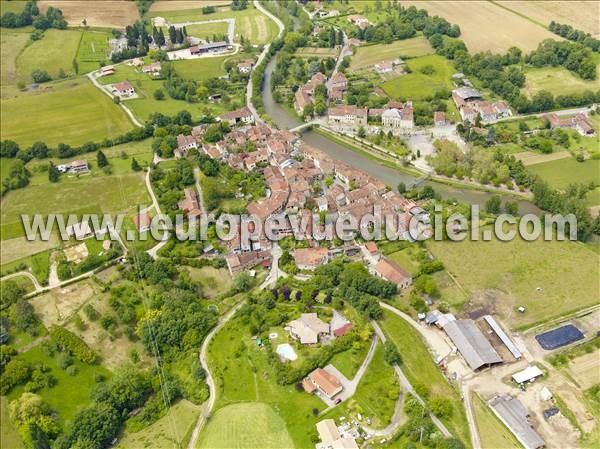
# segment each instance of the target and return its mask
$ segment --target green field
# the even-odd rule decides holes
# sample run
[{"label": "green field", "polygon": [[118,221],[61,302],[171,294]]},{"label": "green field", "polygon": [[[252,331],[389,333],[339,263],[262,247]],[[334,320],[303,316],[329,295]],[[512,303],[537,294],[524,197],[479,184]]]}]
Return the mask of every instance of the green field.
[{"label": "green field", "polygon": [[394,370],[384,359],[384,350],[382,344],[378,344],[375,354],[365,374],[361,380],[353,397],[349,402],[357,404],[356,410],[364,416],[371,418],[373,427],[378,428],[384,427],[390,423],[394,412],[397,399],[400,391],[400,387]]},{"label": "green field", "polygon": [[306,58],[313,57],[317,57],[321,58],[326,57],[332,57],[336,58],[339,52],[336,48],[332,48],[301,47],[296,50],[295,55]]},{"label": "green field", "polygon": [[[54,213],[58,214],[107,213],[113,214],[132,210],[139,204],[149,205],[150,201],[144,182],[144,174],[131,172],[119,175],[107,175],[100,171],[78,177],[63,176],[59,183],[49,183],[44,175],[39,175],[38,182],[16,192],[9,193],[3,200],[1,212],[2,226],[2,238],[7,239],[23,235],[20,214],[25,212],[45,214]],[[93,158],[93,154],[85,157],[89,160]]]},{"label": "green field", "polygon": [[491,410],[477,394],[473,394],[471,400],[475,420],[481,442],[483,448],[498,449],[520,449],[522,447],[511,433],[493,413]]},{"label": "green field", "polygon": [[[191,21],[202,21],[231,18],[235,18],[235,40],[238,41],[241,35],[248,39],[254,44],[265,44],[272,41],[277,35],[278,31],[277,25],[273,21],[256,9],[249,3],[248,8],[240,11],[220,10],[211,14],[203,15],[201,9],[192,9],[168,11],[151,11],[150,17],[161,16],[173,23],[179,23]],[[189,27],[186,27],[191,34]]]},{"label": "green field", "polygon": [[412,276],[416,276],[419,272],[419,264],[411,253],[416,250],[413,246],[405,249],[388,255],[387,257],[409,272]]},{"label": "green field", "polygon": [[[56,385],[51,388],[46,387],[36,392],[47,404],[57,412],[60,421],[64,426],[73,418],[76,412],[92,402],[90,394],[96,385],[94,378],[96,374],[101,374],[106,377],[110,377],[110,372],[102,366],[96,365],[88,365],[75,360],[74,365],[77,369],[76,376],[71,376],[57,366],[58,355],[51,357],[37,346],[17,356],[22,360],[33,364],[38,363],[46,364],[57,381]],[[19,386],[12,389],[7,396],[10,401],[19,397],[24,391],[24,386]]]},{"label": "green field", "polygon": [[[145,120],[153,113],[158,111],[167,115],[174,115],[183,110],[189,111],[193,117],[210,113],[217,115],[225,111],[226,107],[219,103],[191,103],[181,100],[174,100],[166,94],[164,100],[157,100],[152,96],[156,90],[163,88],[163,80],[152,79],[146,74],[139,72],[133,67],[125,65],[118,65],[114,75],[100,78],[99,82],[106,85],[125,80],[130,81],[134,86],[139,98],[125,101],[127,106],[141,121]],[[175,61],[173,64],[178,74],[185,78],[200,81],[226,74],[224,64],[226,60],[231,59],[237,60],[241,57],[237,55],[232,57],[221,57],[179,61]],[[243,99],[239,98],[240,106]]]},{"label": "green field", "polygon": [[16,62],[18,56],[25,46],[29,41],[29,34],[15,30],[11,30],[4,28],[0,28],[0,59],[2,63],[0,65],[0,75],[1,95],[3,99],[8,97],[14,94],[16,89],[16,84],[19,80]]},{"label": "green field", "polygon": [[42,285],[48,284],[47,283],[49,272],[49,263],[50,251],[45,251],[19,259],[7,263],[3,263],[0,267],[0,274],[2,275],[9,274],[16,271],[21,271],[25,267],[29,268],[31,272]]},{"label": "green field", "polygon": [[359,346],[361,347],[356,348],[336,354],[331,358],[330,363],[333,365],[345,376],[350,379],[354,377],[357,371],[366,357],[370,344],[370,343],[365,342]]},{"label": "green field", "polygon": [[272,407],[265,403],[251,402],[229,405],[217,411],[207,424],[206,428],[201,434],[198,447],[210,449],[240,449],[251,448],[278,449],[295,447],[286,428],[285,423]]},{"label": "green field", "polygon": [[412,58],[419,57],[434,53],[433,49],[426,38],[422,36],[418,36],[410,39],[395,41],[390,44],[381,44],[362,46],[358,48],[351,60],[350,70],[355,70],[371,66],[379,62],[391,60],[399,58]]},{"label": "green field", "polygon": [[465,414],[458,392],[450,386],[435,363],[420,335],[404,319],[384,309],[384,320],[379,323],[384,333],[397,347],[403,361],[401,368],[413,386],[420,384],[426,386],[430,393],[430,398],[443,397],[450,399],[453,406],[452,416],[441,420],[449,427],[451,432],[459,438],[468,447],[470,443],[469,431]]},{"label": "green field", "polygon": [[133,126],[124,111],[116,105],[105,95],[92,85],[87,79],[77,78],[43,85],[38,92],[20,94],[18,97],[2,101],[1,108],[1,139],[11,139],[22,145],[28,145],[40,139],[50,146],[55,146],[60,142],[76,146],[91,141],[100,141],[106,138],[112,138],[131,130]]},{"label": "green field", "polygon": [[[511,329],[528,327],[598,303],[597,281],[599,276],[599,256],[580,243],[536,240],[529,242],[516,238],[510,242],[502,242],[494,238],[490,241],[473,241],[466,239],[460,242],[430,240],[427,245],[434,256],[442,261],[447,269],[470,296],[471,308],[484,307],[491,313],[497,313]],[[526,308],[526,313],[517,313],[516,309],[521,306]]]},{"label": "green field", "polygon": [[[217,417],[219,410],[241,402],[260,403],[268,404],[286,425],[293,444],[289,444],[285,447],[310,447],[314,444],[310,438],[317,434],[314,425],[318,419],[312,413],[313,408],[323,410],[326,406],[320,399],[303,391],[297,391],[294,385],[279,385],[264,349],[260,349],[251,338],[251,334],[247,326],[238,319],[234,318],[213,338],[208,353],[208,362],[215,380],[217,395],[214,412]],[[221,432],[215,419],[209,422],[204,433],[216,436],[209,441],[202,439],[203,445],[214,444],[231,444]],[[247,416],[239,416],[239,423],[233,423],[228,425],[238,425],[241,432],[247,420]],[[248,441],[248,445],[240,447],[258,447],[255,441]],[[236,444],[242,445],[244,441],[238,438]],[[227,411],[225,416],[237,415]]]},{"label": "green field", "polygon": [[549,183],[553,187],[560,189],[566,188],[569,184],[576,183],[588,183],[593,181],[598,182],[600,174],[600,160],[594,159],[590,159],[583,162],[577,162],[575,158],[571,157],[527,166],[529,170],[538,175]]},{"label": "green field", "polygon": [[521,89],[524,94],[531,98],[536,93],[541,90],[546,90],[555,93],[559,93],[563,95],[581,92],[587,90],[597,91],[600,87],[600,56],[595,55],[596,69],[597,75],[595,80],[584,80],[577,75],[563,67],[543,67],[539,68],[529,67],[525,69],[526,81],[525,86]]},{"label": "green field", "polygon": [[[395,99],[404,99],[421,100],[434,95],[436,91],[443,90],[449,90],[452,88],[451,77],[455,70],[451,62],[439,55],[430,55],[407,60],[407,65],[410,69],[412,73],[406,74],[390,80],[386,82],[381,86],[386,93]],[[434,70],[431,74],[422,73],[423,69],[426,71],[431,68]]]},{"label": "green field", "polygon": [[213,35],[222,35],[227,34],[228,28],[228,22],[217,22],[215,23],[211,23],[190,25],[186,27],[187,32],[189,36],[201,38],[212,38]]},{"label": "green field", "polygon": [[85,30],[82,35],[80,43],[77,52],[76,58],[78,66],[78,74],[82,74],[97,70],[100,66],[108,61],[109,49],[108,40],[112,37],[111,33],[103,31],[95,31]]},{"label": "green field", "polygon": [[22,1],[18,0],[2,0],[0,3],[0,14],[4,14],[8,12],[19,13],[23,10],[26,2],[25,0]]},{"label": "green field", "polygon": [[36,69],[41,69],[46,71],[54,78],[58,77],[58,73],[62,69],[66,75],[73,72],[73,66],[72,62],[76,56],[82,35],[81,31],[69,30],[59,30],[51,29],[45,31],[43,38],[28,45],[22,53],[17,57],[17,71],[20,77],[28,79],[28,82],[33,82],[29,78],[32,71]]},{"label": "green field", "polygon": [[125,432],[123,436],[115,447],[123,449],[142,449],[152,447],[181,447],[185,446],[185,440],[195,423],[199,415],[200,407],[195,405],[184,398],[169,408],[167,414],[149,426],[138,432],[134,433]]}]

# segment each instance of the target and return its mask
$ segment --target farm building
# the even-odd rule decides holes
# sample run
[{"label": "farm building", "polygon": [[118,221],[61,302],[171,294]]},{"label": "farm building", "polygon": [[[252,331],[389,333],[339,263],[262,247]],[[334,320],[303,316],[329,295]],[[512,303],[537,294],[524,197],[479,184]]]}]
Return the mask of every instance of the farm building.
[{"label": "farm building", "polygon": [[412,276],[405,270],[394,262],[383,257],[374,267],[375,274],[384,279],[395,284],[400,288],[408,288],[412,282]]},{"label": "farm building", "polygon": [[244,124],[249,124],[254,122],[254,117],[252,113],[248,107],[242,107],[240,109],[222,114],[219,118],[220,121],[226,121],[229,125]]},{"label": "farm building", "polygon": [[180,158],[186,156],[188,151],[192,149],[197,149],[198,145],[196,139],[192,136],[187,136],[180,133],[177,137],[177,147],[175,151],[175,156]]},{"label": "farm building", "polygon": [[530,366],[525,369],[514,374],[512,377],[515,382],[519,384],[532,381],[538,377],[543,375],[543,372],[536,366]]},{"label": "farm building", "polygon": [[225,258],[231,275],[237,274],[242,271],[253,267],[265,261],[269,260],[272,257],[268,251],[253,251],[240,254],[230,254]]},{"label": "farm building", "polygon": [[73,161],[67,166],[70,173],[85,173],[89,171],[89,167],[87,161],[85,160],[75,160],[77,161]]},{"label": "farm building", "polygon": [[244,61],[246,62],[241,62],[237,65],[237,69],[239,73],[245,74],[249,74],[252,70],[253,64],[251,61]]},{"label": "farm building", "polygon": [[555,112],[544,117],[548,119],[551,129],[565,128],[570,129],[574,129],[583,136],[591,136],[595,135],[595,130],[593,126],[586,115],[582,113],[564,119],[559,117]]},{"label": "farm building", "polygon": [[219,42],[214,42],[202,45],[190,47],[189,50],[191,55],[198,55],[218,52],[226,50],[231,47],[226,41],[217,41]]},{"label": "farm building", "polygon": [[537,449],[545,446],[545,442],[530,424],[528,418],[530,414],[529,412],[518,399],[514,398],[508,395],[497,396],[490,400],[488,404],[495,414],[508,428],[515,436],[522,445],[527,449]]},{"label": "farm building", "polygon": [[470,367],[474,370],[500,363],[503,361],[492,346],[478,328],[473,320],[465,319],[451,321],[445,324],[443,328],[465,360]]},{"label": "farm building", "polygon": [[156,76],[160,75],[161,69],[161,65],[160,61],[157,61],[153,63],[146,66],[142,67],[142,72]]},{"label": "farm building", "polygon": [[201,212],[197,198],[196,194],[192,188],[184,188],[184,194],[185,198],[178,203],[178,207],[182,210],[187,214],[188,218],[193,218],[199,216]]},{"label": "farm building", "polygon": [[499,337],[502,342],[508,349],[517,360],[521,358],[522,355],[520,351],[504,331],[501,327],[491,315],[486,315],[483,317],[495,334]]}]

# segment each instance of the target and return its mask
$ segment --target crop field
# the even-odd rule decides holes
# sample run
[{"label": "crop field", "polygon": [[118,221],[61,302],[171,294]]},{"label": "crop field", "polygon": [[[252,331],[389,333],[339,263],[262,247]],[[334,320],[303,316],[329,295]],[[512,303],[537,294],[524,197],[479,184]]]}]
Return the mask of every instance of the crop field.
[{"label": "crop field", "polygon": [[[496,312],[513,329],[521,329],[597,304],[597,279],[600,274],[599,256],[580,243],[538,240],[529,242],[516,238],[508,244],[494,238],[490,241],[473,241],[466,239],[460,242],[442,241],[430,241],[427,245],[435,257],[442,261],[447,269],[470,295],[473,308],[486,307],[490,313]],[[520,305],[526,308],[525,313],[515,312]]]},{"label": "crop field", "polygon": [[[189,103],[183,100],[177,100],[170,98],[165,92],[165,99],[159,101],[152,96],[156,89],[163,89],[163,80],[152,79],[146,74],[142,73],[127,65],[118,65],[115,74],[107,77],[100,78],[99,82],[104,85],[127,80],[134,85],[139,98],[126,101],[127,107],[132,110],[136,117],[142,121],[146,120],[151,114],[157,111],[167,115],[173,115],[183,110],[187,110],[194,116],[210,113],[217,115],[227,110],[222,103]],[[225,74],[224,64],[229,58],[238,59],[240,55],[232,56],[175,61],[172,63],[178,74],[185,78],[200,81]],[[240,95],[239,101],[241,106],[242,99]]]},{"label": "crop field", "polygon": [[73,30],[60,30],[50,29],[45,32],[43,38],[28,45],[22,53],[17,57],[17,72],[21,78],[26,78],[29,83],[31,83],[30,75],[33,70],[40,69],[47,71],[53,79],[57,78],[61,68],[65,74],[73,73],[73,67],[72,61],[76,57],[82,32]]},{"label": "crop field", "polygon": [[2,264],[6,264],[22,258],[27,257],[52,248],[58,245],[58,241],[57,236],[53,233],[48,241],[37,240],[35,241],[27,241],[24,236],[10,239],[1,239],[0,243],[2,258]]},{"label": "crop field", "polygon": [[454,72],[454,68],[451,62],[439,55],[430,55],[407,60],[406,63],[413,73],[411,73],[394,78],[382,84],[382,89],[394,99],[404,99],[421,100],[434,95],[436,91],[452,89],[451,76]]},{"label": "crop field", "polygon": [[528,20],[491,2],[483,1],[419,1],[413,0],[402,3],[406,5],[425,9],[431,14],[443,17],[451,23],[459,25],[461,30],[461,38],[465,43],[470,52],[490,51],[494,53],[503,53],[513,46],[520,47],[525,54],[535,49],[542,40],[551,38],[556,39],[561,39],[549,31],[539,26],[535,26]]},{"label": "crop field", "polygon": [[379,323],[385,335],[396,345],[403,361],[402,370],[413,386],[421,384],[427,387],[430,393],[430,398],[437,397],[445,397],[452,400],[453,410],[451,418],[442,419],[443,423],[450,427],[450,431],[466,443],[470,442],[468,427],[464,409],[460,400],[458,392],[451,387],[435,363],[420,335],[402,318],[384,309],[384,320]]},{"label": "crop field", "polygon": [[94,31],[84,30],[78,50],[76,58],[78,66],[78,74],[87,73],[96,70],[104,63],[108,60],[109,50],[108,40],[111,38],[111,33],[100,31]]},{"label": "crop field", "polygon": [[522,446],[518,443],[513,435],[493,413],[486,403],[476,394],[473,394],[471,400],[473,412],[481,442],[483,448],[498,449],[521,449]]},{"label": "crop field", "polygon": [[217,449],[263,448],[268,449],[290,448],[294,446],[286,427],[285,423],[272,407],[265,403],[249,402],[229,405],[217,411],[210,420],[205,429],[201,434],[198,448]]},{"label": "crop field", "polygon": [[131,130],[133,126],[125,112],[84,78],[77,79],[42,85],[39,91],[21,94],[17,97],[3,101],[1,105],[1,139],[11,139],[22,145],[28,145],[36,141],[43,141],[50,147],[62,142],[72,145],[79,145],[91,141],[100,141],[106,138],[112,138]]},{"label": "crop field", "polygon": [[161,10],[160,12],[153,9],[149,12],[151,17],[159,16],[164,18],[173,23],[178,23],[192,21],[201,21],[231,18],[235,18],[235,39],[239,40],[240,36],[243,36],[255,44],[264,44],[272,41],[276,36],[278,32],[277,24],[273,21],[256,9],[249,3],[248,8],[240,11],[233,11],[228,8],[218,10],[217,12],[209,14],[203,14],[200,9]]},{"label": "crop field", "polygon": [[577,382],[584,389],[590,388],[594,385],[600,383],[600,350],[596,349],[595,351],[575,358],[569,363],[569,370]]},{"label": "crop field", "polygon": [[43,0],[37,2],[41,12],[45,12],[49,6],[54,6],[62,10],[63,14],[70,26],[81,26],[84,19],[89,27],[124,28],[139,19],[139,13],[136,4],[132,2],[116,0],[91,1],[63,0]]},{"label": "crop field", "polygon": [[527,151],[523,152],[515,153],[514,156],[519,160],[526,166],[531,166],[531,165],[554,161],[571,157],[571,154],[567,151],[562,151],[554,153],[544,154],[537,153],[532,151]]},{"label": "crop field", "polygon": [[393,60],[399,58],[413,58],[423,56],[434,53],[433,49],[426,38],[422,36],[418,36],[410,39],[395,41],[390,44],[379,44],[363,46],[357,48],[355,54],[351,59],[350,70],[355,70],[371,66],[379,62]]},{"label": "crop field", "polygon": [[507,1],[502,0],[495,2],[498,4],[513,11],[517,14],[524,16],[546,27],[552,20],[562,24],[568,24],[576,28],[587,32],[598,38],[600,35],[600,27],[598,23],[598,17],[600,17],[600,6],[597,2],[585,1],[548,1],[544,0],[530,1],[511,0]]},{"label": "crop field", "polygon": [[205,6],[227,6],[232,2],[228,0],[160,0],[153,3],[150,9],[150,12],[154,17],[157,14],[152,14],[158,12],[165,11],[188,10],[194,8],[201,8]]},{"label": "crop field", "polygon": [[[531,97],[541,90],[546,90],[552,92],[559,92],[562,94],[567,94],[580,93],[586,90],[590,90],[595,91],[600,89],[600,65],[596,65],[597,77],[595,80],[585,80],[563,67],[547,67],[537,68],[529,67],[525,69],[526,80],[525,84],[521,90],[526,96]],[[600,63],[600,58],[596,58],[598,63]]]},{"label": "crop field", "polygon": [[118,449],[142,449],[152,447],[184,447],[185,443],[184,439],[194,425],[196,421],[201,408],[188,400],[182,399],[170,407],[167,414],[149,426],[138,432],[132,433],[125,431],[124,435],[115,447]]}]

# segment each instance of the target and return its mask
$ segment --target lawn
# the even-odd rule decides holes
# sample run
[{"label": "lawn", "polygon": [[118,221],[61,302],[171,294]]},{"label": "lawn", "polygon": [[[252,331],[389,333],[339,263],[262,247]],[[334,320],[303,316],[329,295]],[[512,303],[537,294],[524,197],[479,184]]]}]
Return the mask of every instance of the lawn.
[{"label": "lawn", "polygon": [[125,432],[123,436],[115,447],[125,449],[140,449],[152,447],[182,447],[186,445],[186,440],[198,417],[201,408],[187,400],[183,399],[178,402],[169,408],[167,414],[149,426],[138,432],[134,433]]},{"label": "lawn", "polygon": [[434,53],[433,49],[426,38],[422,36],[418,36],[410,39],[395,41],[390,44],[377,44],[358,47],[351,61],[350,70],[355,70],[371,66],[382,61],[393,60],[399,58],[412,58],[419,57]]},{"label": "lawn", "polygon": [[388,255],[387,257],[409,272],[412,276],[416,276],[419,272],[419,264],[413,256],[413,252],[416,250],[412,247],[410,247],[405,249]]},{"label": "lawn", "polygon": [[151,205],[145,185],[143,173],[130,172],[123,174],[106,175],[100,170],[78,177],[63,177],[59,183],[49,183],[45,176],[38,183],[8,194],[3,200],[1,212],[2,226],[2,238],[7,239],[23,235],[20,213],[27,213],[32,214],[37,213],[44,215],[51,213],[64,214],[103,213],[113,214],[126,212],[132,210],[139,204]]},{"label": "lawn", "polygon": [[[538,240],[529,242],[517,238],[509,242],[502,242],[494,238],[490,241],[473,241],[466,239],[460,242],[429,240],[427,245],[435,257],[439,259],[471,298],[472,308],[485,307],[491,313],[496,313],[513,329],[523,329],[598,303],[597,281],[599,277],[599,256],[580,243]],[[517,313],[516,309],[521,306],[525,307],[526,313]]]},{"label": "lawn", "polygon": [[30,75],[33,70],[38,69],[44,70],[48,72],[52,78],[57,78],[61,68],[65,74],[73,74],[73,61],[77,54],[82,35],[82,31],[72,30],[62,30],[50,29],[45,31],[43,38],[28,45],[21,54],[17,57],[17,71],[20,77],[28,79],[28,82],[32,82]]},{"label": "lawn", "polygon": [[158,11],[154,10],[149,13],[151,17],[159,16],[164,18],[174,24],[192,21],[204,21],[231,18],[235,18],[235,40],[239,41],[241,35],[254,44],[265,44],[270,42],[277,36],[278,30],[277,25],[269,18],[253,7],[253,5],[249,2],[247,10],[233,11],[229,9],[221,9],[214,13],[203,15],[200,8],[196,9],[189,9],[165,11],[164,10]]},{"label": "lawn", "polygon": [[197,281],[202,285],[202,291],[203,295],[209,298],[213,298],[228,291],[232,285],[232,279],[228,270],[224,268],[218,269],[208,266],[200,268],[186,267],[192,280]]},{"label": "lawn", "polygon": [[[217,115],[225,111],[226,107],[222,104],[208,103],[190,103],[183,100],[177,100],[170,98],[165,92],[165,100],[155,100],[153,94],[158,89],[163,89],[163,80],[152,79],[146,74],[139,72],[133,67],[125,65],[118,65],[115,74],[107,77],[100,78],[99,82],[104,85],[127,80],[133,84],[140,98],[125,101],[127,106],[140,120],[144,121],[153,113],[158,111],[167,115],[174,115],[183,110],[189,111],[193,117],[210,113]],[[241,59],[239,55],[232,57],[221,57],[179,61],[173,63],[176,70],[183,78],[201,81],[226,74],[224,64],[227,59]],[[242,102],[241,93],[243,89],[240,85],[240,97],[236,99],[241,107]]]},{"label": "lawn", "polygon": [[256,402],[245,402],[247,403],[232,404],[220,409],[212,416],[205,429],[200,436],[198,448],[221,449],[261,448],[268,449],[293,448],[294,444],[286,427],[285,423],[273,408],[267,404]]},{"label": "lawn", "polygon": [[[319,419],[312,414],[312,408],[323,410],[326,406],[321,400],[302,391],[297,391],[294,385],[279,385],[269,361],[265,349],[258,348],[255,341],[251,340],[251,334],[247,325],[243,324],[239,318],[233,318],[213,339],[208,351],[208,362],[215,379],[216,389],[215,418],[218,416],[219,410],[241,402],[264,403],[277,413],[284,424],[275,426],[275,429],[287,428],[293,444],[288,444],[284,447],[311,447],[314,443],[310,437],[316,435],[315,424]],[[204,431],[205,435],[216,435],[210,441],[201,437],[201,446],[206,448],[210,444],[232,444],[233,442],[224,440],[225,436],[220,437],[221,420],[212,419]],[[263,447],[263,444],[257,446],[257,439],[266,436],[261,433],[266,429],[257,427],[257,432],[247,435],[247,439],[237,438],[235,447]],[[232,423],[227,426],[237,426],[238,431],[242,431],[248,418],[245,414],[225,412],[225,417],[238,416],[239,423]]]},{"label": "lawn", "polygon": [[412,73],[406,74],[390,80],[386,82],[381,86],[386,93],[395,99],[404,99],[421,100],[433,96],[436,91],[444,90],[448,90],[452,88],[451,77],[455,70],[451,62],[439,55],[430,55],[407,60],[406,62]]},{"label": "lawn", "polygon": [[109,49],[108,40],[112,37],[111,33],[104,31],[98,31],[84,30],[77,52],[76,59],[78,67],[78,74],[84,74],[96,70],[102,65],[108,61]]},{"label": "lawn", "polygon": [[472,394],[471,401],[475,420],[481,442],[483,448],[512,449],[521,449],[522,447],[517,441],[513,435],[493,413],[486,403],[476,394]]},{"label": "lawn", "polygon": [[[17,430],[10,421],[9,417],[8,402],[6,397],[2,396],[0,399],[0,422],[3,424],[0,427],[0,447],[7,449],[25,449],[24,444]],[[8,2],[2,1],[3,4]]]},{"label": "lawn", "polygon": [[553,92],[558,92],[562,95],[577,93],[587,90],[595,91],[600,89],[600,67],[598,57],[596,65],[597,75],[596,80],[585,80],[563,67],[543,67],[539,68],[529,67],[525,69],[526,81],[525,85],[520,91],[530,98],[538,92],[542,90]]},{"label": "lawn", "polygon": [[49,263],[50,251],[44,251],[39,253],[16,260],[7,263],[3,263],[0,267],[0,274],[3,275],[12,273],[17,271],[28,270],[34,275],[40,284],[46,285],[48,281],[49,269]]},{"label": "lawn", "polygon": [[200,38],[212,38],[213,35],[226,35],[228,30],[228,22],[217,22],[215,23],[211,23],[191,25],[186,27],[187,32],[189,36]]},{"label": "lawn", "polygon": [[[57,364],[58,354],[49,357],[39,346],[31,349],[17,356],[21,360],[34,364],[44,364],[50,368],[50,372],[56,379],[56,385],[51,388],[46,387],[36,392],[47,404],[57,412],[61,424],[65,427],[78,411],[92,403],[90,394],[96,385],[95,376],[99,374],[109,378],[110,373],[107,369],[99,365],[89,365],[75,360],[73,364],[77,369],[77,374],[73,376],[68,375],[65,370],[60,369]],[[19,386],[12,389],[7,396],[10,401],[19,397],[24,391],[24,386]]]},{"label": "lawn", "polygon": [[306,58],[313,57],[317,57],[321,58],[328,57],[332,57],[336,58],[339,52],[336,48],[332,48],[301,47],[296,50],[295,55]]},{"label": "lawn", "polygon": [[1,139],[11,139],[22,145],[29,145],[34,142],[40,140],[53,147],[62,142],[72,145],[79,145],[91,141],[100,141],[106,138],[112,138],[131,130],[133,126],[124,111],[116,105],[105,95],[92,85],[86,78],[77,79],[42,85],[39,92],[24,93],[15,98],[2,101],[1,108]]},{"label": "lawn", "polygon": [[24,276],[16,276],[7,280],[1,281],[0,280],[0,285],[5,285],[5,283],[9,282],[13,282],[15,283],[27,293],[30,293],[34,291],[34,286],[32,282],[28,277]]},{"label": "lawn", "polygon": [[384,309],[384,319],[380,323],[382,329],[387,338],[395,344],[403,360],[401,367],[404,373],[413,386],[420,384],[426,386],[430,393],[430,398],[443,397],[450,399],[453,407],[452,417],[441,420],[449,427],[451,432],[455,435],[466,445],[471,445],[466,417],[458,392],[450,386],[435,363],[420,335],[402,318]]},{"label": "lawn", "polygon": [[349,350],[336,354],[331,358],[330,363],[336,367],[341,373],[349,379],[351,379],[355,376],[358,369],[364,360],[368,352],[370,346],[370,342],[364,342],[357,348],[354,347]]}]

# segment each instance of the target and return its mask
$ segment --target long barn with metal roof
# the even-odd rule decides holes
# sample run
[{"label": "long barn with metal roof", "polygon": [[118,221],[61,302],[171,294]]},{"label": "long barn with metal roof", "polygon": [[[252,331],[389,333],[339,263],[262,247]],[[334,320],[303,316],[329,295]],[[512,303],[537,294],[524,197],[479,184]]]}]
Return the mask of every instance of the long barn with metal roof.
[{"label": "long barn with metal roof", "polygon": [[443,328],[468,364],[474,370],[493,365],[503,361],[476,325],[474,321],[469,319],[462,319],[449,322]]}]

